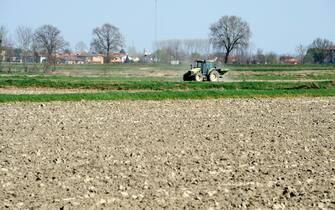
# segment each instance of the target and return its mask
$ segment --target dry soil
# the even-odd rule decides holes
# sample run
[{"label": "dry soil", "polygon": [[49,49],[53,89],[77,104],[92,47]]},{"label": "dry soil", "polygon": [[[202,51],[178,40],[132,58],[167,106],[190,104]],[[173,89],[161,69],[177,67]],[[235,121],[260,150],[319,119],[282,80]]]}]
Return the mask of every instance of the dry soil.
[{"label": "dry soil", "polygon": [[214,100],[147,101],[81,102],[25,103],[0,104],[0,208],[19,209],[159,209],[163,208],[206,209],[260,208],[265,209],[299,208],[326,209],[335,209],[335,97],[325,98],[230,99]]}]

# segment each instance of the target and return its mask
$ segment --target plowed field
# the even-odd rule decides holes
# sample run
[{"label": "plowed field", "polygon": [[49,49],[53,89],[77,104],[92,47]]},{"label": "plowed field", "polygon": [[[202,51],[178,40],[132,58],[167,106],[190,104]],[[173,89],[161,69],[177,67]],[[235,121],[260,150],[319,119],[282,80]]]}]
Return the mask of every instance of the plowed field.
[{"label": "plowed field", "polygon": [[19,209],[91,209],[101,208],[144,209],[179,208],[194,209],[271,208],[275,209],[288,208],[335,208],[335,97],[325,98],[226,99],[217,100],[127,101],[97,102],[69,102],[0,104],[0,208]]}]

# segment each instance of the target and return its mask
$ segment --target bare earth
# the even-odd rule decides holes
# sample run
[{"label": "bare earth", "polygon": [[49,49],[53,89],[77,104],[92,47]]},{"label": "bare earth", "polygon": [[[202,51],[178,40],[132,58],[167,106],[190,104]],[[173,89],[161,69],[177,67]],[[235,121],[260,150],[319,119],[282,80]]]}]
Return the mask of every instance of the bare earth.
[{"label": "bare earth", "polygon": [[127,209],[195,208],[206,209],[258,208],[265,209],[300,208],[335,209],[335,97],[325,98],[229,99],[215,100],[87,102],[21,103],[0,104],[0,209],[94,209],[98,208]]}]

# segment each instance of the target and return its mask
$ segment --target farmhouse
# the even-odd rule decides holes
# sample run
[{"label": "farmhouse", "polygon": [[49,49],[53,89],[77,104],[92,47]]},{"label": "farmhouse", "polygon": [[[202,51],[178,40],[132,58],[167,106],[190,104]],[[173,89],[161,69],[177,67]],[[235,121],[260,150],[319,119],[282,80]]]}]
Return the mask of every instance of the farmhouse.
[{"label": "farmhouse", "polygon": [[75,54],[71,53],[65,53],[57,54],[56,58],[57,56],[58,63],[67,64],[103,64],[104,62],[104,56],[99,54],[91,54],[84,52]]},{"label": "farmhouse", "polygon": [[281,56],[280,59],[280,63],[283,64],[298,64],[298,59],[294,57],[290,56]]},{"label": "farmhouse", "polygon": [[326,54],[325,63],[331,63],[335,64],[335,45],[333,46],[328,49],[326,49]]},{"label": "farmhouse", "polygon": [[113,63],[123,63],[125,62],[127,58],[127,54],[123,53],[112,53],[110,56],[110,62]]},{"label": "farmhouse", "polygon": [[86,58],[86,63],[91,64],[104,64],[104,55],[100,54],[89,54],[91,55],[87,55]]}]

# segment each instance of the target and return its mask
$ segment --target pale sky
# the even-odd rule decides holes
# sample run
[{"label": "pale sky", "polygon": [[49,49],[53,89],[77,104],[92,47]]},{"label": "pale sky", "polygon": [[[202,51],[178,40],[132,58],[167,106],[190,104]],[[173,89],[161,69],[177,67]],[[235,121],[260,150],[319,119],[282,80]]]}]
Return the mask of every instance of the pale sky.
[{"label": "pale sky", "polygon": [[[321,37],[335,42],[335,0],[205,0],[158,0],[158,40],[169,39],[208,38],[210,25],[225,15],[237,15],[249,23],[253,35],[251,41],[255,51],[260,48],[267,52],[275,52],[280,54],[293,53],[298,44],[308,45],[316,38]],[[12,37],[17,26],[24,25],[35,29],[44,24],[52,24],[61,30],[64,38],[69,41],[72,47],[79,41],[84,41],[89,47],[92,37],[92,29],[105,23],[110,23],[119,27],[126,40],[127,47],[134,44],[137,50],[152,49],[155,38],[154,4],[155,0],[76,0],[0,0],[0,25],[6,26]]]}]

